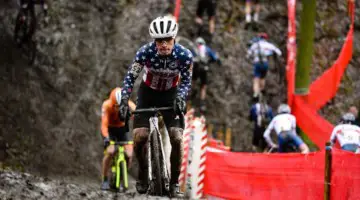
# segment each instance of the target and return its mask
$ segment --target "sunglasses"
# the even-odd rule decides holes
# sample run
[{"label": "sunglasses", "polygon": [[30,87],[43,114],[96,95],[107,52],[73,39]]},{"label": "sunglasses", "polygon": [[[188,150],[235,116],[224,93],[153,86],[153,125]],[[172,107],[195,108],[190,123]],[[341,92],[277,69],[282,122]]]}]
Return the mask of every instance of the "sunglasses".
[{"label": "sunglasses", "polygon": [[169,37],[165,38],[159,38],[155,39],[155,42],[160,42],[158,43],[167,42],[168,43],[172,41],[170,40],[174,39],[172,37]]}]

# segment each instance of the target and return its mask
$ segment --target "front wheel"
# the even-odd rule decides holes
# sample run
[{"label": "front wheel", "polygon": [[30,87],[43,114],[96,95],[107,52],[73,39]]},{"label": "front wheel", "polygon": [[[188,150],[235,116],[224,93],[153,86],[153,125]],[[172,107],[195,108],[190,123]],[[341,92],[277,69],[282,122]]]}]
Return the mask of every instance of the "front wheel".
[{"label": "front wheel", "polygon": [[151,147],[151,161],[152,167],[153,179],[150,185],[153,190],[154,195],[159,195],[159,196],[163,195],[163,180],[161,174],[162,169],[161,166],[161,155],[160,151],[161,151],[160,147],[160,143],[159,138],[156,131],[155,131],[151,133],[151,139],[150,143]]}]

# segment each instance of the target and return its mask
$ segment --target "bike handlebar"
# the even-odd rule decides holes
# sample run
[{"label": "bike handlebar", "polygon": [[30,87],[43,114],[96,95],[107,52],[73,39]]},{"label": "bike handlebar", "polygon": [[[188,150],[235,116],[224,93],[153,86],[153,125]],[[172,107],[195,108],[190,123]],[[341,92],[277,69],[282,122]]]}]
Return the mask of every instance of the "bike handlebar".
[{"label": "bike handlebar", "polygon": [[110,144],[113,145],[122,145],[133,144],[133,141],[110,141]]},{"label": "bike handlebar", "polygon": [[172,107],[157,107],[159,108],[153,107],[155,108],[147,108],[141,109],[137,109],[131,113],[135,114],[144,113],[146,112],[155,113],[159,111],[163,111],[174,110],[174,108]]}]

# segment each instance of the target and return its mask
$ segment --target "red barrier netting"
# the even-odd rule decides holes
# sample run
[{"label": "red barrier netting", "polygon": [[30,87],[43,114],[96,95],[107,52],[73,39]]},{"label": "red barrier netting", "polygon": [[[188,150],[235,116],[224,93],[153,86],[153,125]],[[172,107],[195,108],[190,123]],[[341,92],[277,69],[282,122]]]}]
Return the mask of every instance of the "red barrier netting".
[{"label": "red barrier netting", "polygon": [[181,0],[175,0],[175,5],[174,14],[173,14],[176,20],[177,22],[179,17],[181,6]]},{"label": "red barrier netting", "polygon": [[296,56],[296,27],[295,14],[296,0],[288,0],[288,35],[287,48],[288,52],[287,65],[288,97],[288,104],[292,107],[293,113],[296,117],[299,126],[320,149],[324,149],[324,144],[329,140],[333,125],[321,117],[316,111],[323,106],[332,98],[336,95],[341,79],[346,68],[352,57],[354,13],[355,8],[354,6],[354,2],[349,2],[349,10],[351,18],[351,24],[346,39],[339,56],[335,63],[316,80],[311,85],[309,94],[305,96],[294,95],[294,91]]},{"label": "red barrier netting", "polygon": [[333,149],[332,168],[331,191],[330,195],[332,200],[360,200],[360,158],[359,154],[355,154],[337,149]]},{"label": "red barrier netting", "polygon": [[324,191],[324,151],[307,154],[258,154],[246,153],[224,152],[207,152],[204,193],[208,195],[228,199],[249,199],[253,200],[276,199],[308,200],[323,199]]},{"label": "red barrier netting", "polygon": [[[207,152],[204,188],[204,194],[226,199],[249,199],[253,200],[260,199],[295,199],[303,200],[324,199],[325,151],[311,153],[307,155],[299,154],[260,154],[225,152]],[[314,93],[304,97],[294,95],[294,87],[296,56],[296,37],[295,8],[296,0],[288,0],[289,19],[288,32],[288,40],[287,44],[288,52],[287,74],[288,84],[288,100],[294,111],[298,124],[320,148],[324,147],[325,142],[329,140],[330,134],[333,126],[316,112],[316,111],[335,95],[341,80],[342,75],[352,55],[353,25],[351,26],[339,57],[333,66],[329,69],[317,80],[311,85],[310,91]],[[334,148],[333,153],[333,158],[331,186],[331,199],[336,200],[360,199],[360,159],[359,155],[348,153]],[[323,97],[318,98],[314,95],[320,88],[324,89],[324,82],[330,85],[330,88]],[[350,3],[352,23],[354,22],[354,5]]]}]

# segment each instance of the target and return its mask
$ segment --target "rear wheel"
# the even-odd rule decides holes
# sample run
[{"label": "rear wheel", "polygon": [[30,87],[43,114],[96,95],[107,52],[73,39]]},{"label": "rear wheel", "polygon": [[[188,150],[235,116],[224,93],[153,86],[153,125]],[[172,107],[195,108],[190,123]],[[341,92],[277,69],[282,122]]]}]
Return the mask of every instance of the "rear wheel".
[{"label": "rear wheel", "polygon": [[163,180],[161,174],[162,169],[161,168],[161,161],[160,146],[160,142],[156,131],[155,130],[152,134],[151,132],[151,154],[152,158],[151,159],[152,167],[153,179],[151,184],[154,194],[155,195],[159,195],[159,196],[163,195]]}]

